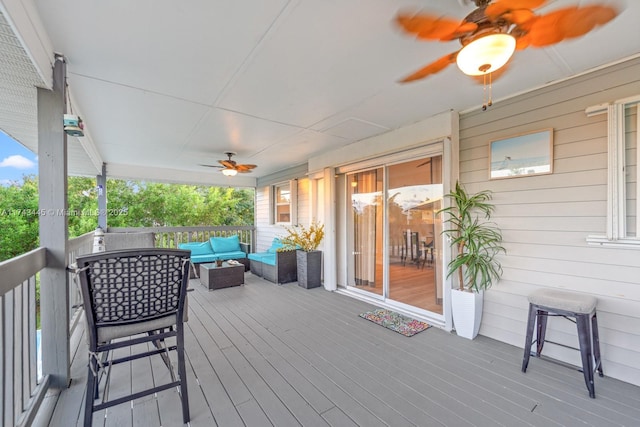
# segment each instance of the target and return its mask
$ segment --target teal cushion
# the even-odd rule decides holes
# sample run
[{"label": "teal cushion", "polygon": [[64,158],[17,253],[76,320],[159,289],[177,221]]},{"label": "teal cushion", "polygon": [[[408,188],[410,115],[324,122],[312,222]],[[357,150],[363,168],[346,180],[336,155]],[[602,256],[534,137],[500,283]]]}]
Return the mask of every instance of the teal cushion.
[{"label": "teal cushion", "polygon": [[212,250],[209,242],[193,242],[189,243],[182,243],[178,245],[179,249],[191,250],[191,256],[202,255],[212,255]]},{"label": "teal cushion", "polygon": [[269,253],[263,252],[261,253],[252,253],[248,255],[249,259],[254,261],[259,262],[270,265],[274,265],[275,267],[276,259],[276,254],[274,253]]},{"label": "teal cushion", "polygon": [[217,256],[213,253],[209,253],[209,254],[196,255],[192,255],[190,259],[192,263],[206,263],[213,262],[217,260]]},{"label": "teal cushion", "polygon": [[228,252],[220,253],[216,252],[215,255],[218,259],[226,260],[235,259],[242,259],[246,258],[246,253],[242,251],[231,251],[233,252]]},{"label": "teal cushion", "polygon": [[263,256],[269,255],[269,254],[265,252],[260,252],[262,253],[251,253],[247,255],[247,258],[251,260],[257,261],[261,261]]},{"label": "teal cushion", "polygon": [[211,246],[215,253],[225,253],[230,252],[241,251],[238,235],[234,235],[227,237],[214,237],[210,238]]},{"label": "teal cushion", "polygon": [[274,252],[273,254],[269,254],[263,257],[261,261],[263,264],[275,266],[276,264],[276,255]]}]

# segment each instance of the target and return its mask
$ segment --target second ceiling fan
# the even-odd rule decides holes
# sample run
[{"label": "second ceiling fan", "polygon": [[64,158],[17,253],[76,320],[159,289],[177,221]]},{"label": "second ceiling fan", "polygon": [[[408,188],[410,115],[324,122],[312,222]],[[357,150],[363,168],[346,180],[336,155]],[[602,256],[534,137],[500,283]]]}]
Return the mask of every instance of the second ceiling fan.
[{"label": "second ceiling fan", "polygon": [[218,160],[219,165],[212,165],[202,164],[202,166],[220,168],[223,174],[227,176],[234,176],[238,173],[249,173],[258,165],[250,164],[239,164],[231,158],[237,153],[233,152],[225,152],[224,154],[228,156],[228,159],[222,160]]}]

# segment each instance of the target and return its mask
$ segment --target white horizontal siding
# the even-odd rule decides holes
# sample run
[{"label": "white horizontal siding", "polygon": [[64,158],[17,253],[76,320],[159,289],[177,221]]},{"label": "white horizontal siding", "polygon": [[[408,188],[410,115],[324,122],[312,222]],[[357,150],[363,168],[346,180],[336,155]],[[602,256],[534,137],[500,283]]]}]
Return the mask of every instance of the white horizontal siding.
[{"label": "white horizontal siding", "polygon": [[[602,248],[587,245],[586,238],[588,234],[604,234],[606,225],[607,179],[607,115],[586,117],[586,107],[640,94],[640,58],[630,61],[515,98],[496,103],[487,112],[475,111],[460,116],[460,179],[470,192],[488,189],[494,192],[495,213],[494,220],[502,230],[507,254],[501,257],[504,273],[501,281],[485,294],[485,303],[481,334],[523,347],[528,306],[527,295],[539,287],[555,288],[587,293],[597,297],[600,338],[605,374],[640,386],[640,368],[637,363],[640,358],[640,251],[629,249]],[[488,180],[489,141],[546,128],[554,128],[554,170],[553,174],[498,180]],[[549,338],[570,345],[577,344],[575,325],[562,319],[549,319]],[[580,364],[577,352],[552,346],[545,346],[545,353],[574,364]]]},{"label": "white horizontal siding", "polygon": [[[261,252],[266,250],[271,244],[274,237],[284,237],[287,233],[284,225],[270,224],[271,194],[271,186],[264,186],[256,189],[256,203],[255,212],[257,235],[256,239],[257,243],[255,252]],[[307,177],[292,180],[292,185],[297,185],[297,206],[292,206],[292,209],[297,209],[298,223],[306,226],[309,225],[309,181]]]}]

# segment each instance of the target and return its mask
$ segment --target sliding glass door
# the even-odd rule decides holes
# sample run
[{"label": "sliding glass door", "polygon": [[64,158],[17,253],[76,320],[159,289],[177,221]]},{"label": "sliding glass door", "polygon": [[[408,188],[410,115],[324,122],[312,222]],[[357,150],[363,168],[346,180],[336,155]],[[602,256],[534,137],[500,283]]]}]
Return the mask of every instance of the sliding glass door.
[{"label": "sliding glass door", "polygon": [[363,292],[372,297],[409,306],[442,315],[442,279],[440,263],[441,247],[441,222],[436,213],[441,207],[443,191],[442,178],[442,156],[438,155],[346,174],[347,192],[351,211],[348,222],[350,263],[349,286],[358,292]]}]

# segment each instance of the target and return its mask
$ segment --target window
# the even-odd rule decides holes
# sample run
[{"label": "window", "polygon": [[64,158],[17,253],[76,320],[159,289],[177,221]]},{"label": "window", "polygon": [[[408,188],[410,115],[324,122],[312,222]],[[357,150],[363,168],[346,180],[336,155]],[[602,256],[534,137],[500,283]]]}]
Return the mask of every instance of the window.
[{"label": "window", "polygon": [[291,187],[290,183],[275,185],[274,188],[274,213],[275,223],[291,223]]},{"label": "window", "polygon": [[608,189],[607,212],[607,228],[605,236],[588,236],[587,241],[592,244],[640,248],[640,218],[638,214],[640,206],[640,187],[638,183],[638,174],[640,162],[640,114],[639,110],[640,96],[613,102],[605,106],[598,106],[587,109],[587,115],[608,113]]}]

